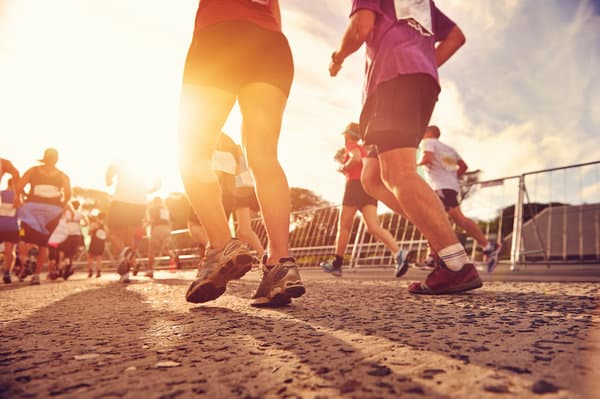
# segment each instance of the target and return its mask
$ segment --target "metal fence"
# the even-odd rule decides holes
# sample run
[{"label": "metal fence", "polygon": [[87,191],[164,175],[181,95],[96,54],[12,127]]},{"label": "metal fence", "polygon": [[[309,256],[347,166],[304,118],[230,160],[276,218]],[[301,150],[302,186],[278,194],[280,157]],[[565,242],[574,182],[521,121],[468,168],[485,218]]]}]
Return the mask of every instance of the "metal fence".
[{"label": "metal fence", "polygon": [[[472,185],[460,206],[464,214],[477,221],[488,239],[501,242],[503,246],[499,260],[510,263],[511,270],[530,264],[600,263],[600,161],[524,173],[520,175],[478,182]],[[333,255],[338,221],[339,205],[298,211],[291,214],[290,235],[290,250],[300,266],[315,266]],[[393,254],[383,244],[369,233],[361,217],[358,213],[355,218],[345,256],[347,264],[352,267],[369,266],[393,266],[395,261]],[[409,220],[384,209],[380,209],[379,220],[381,225],[393,235],[401,248],[414,250],[414,258],[410,260],[417,264],[422,263],[427,254],[427,241]],[[186,230],[180,230],[173,233],[173,247],[185,257],[194,258],[193,243]],[[482,261],[483,256],[473,239],[457,229],[457,233],[473,262]],[[266,248],[267,234],[260,218],[252,220],[252,226]]]}]

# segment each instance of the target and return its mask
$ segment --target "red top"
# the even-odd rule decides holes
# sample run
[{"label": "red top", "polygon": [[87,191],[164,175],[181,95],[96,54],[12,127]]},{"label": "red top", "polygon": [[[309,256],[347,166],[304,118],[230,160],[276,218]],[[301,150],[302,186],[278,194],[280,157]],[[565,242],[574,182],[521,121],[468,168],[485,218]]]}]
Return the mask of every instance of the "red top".
[{"label": "red top", "polygon": [[354,149],[358,149],[361,156],[361,160],[358,162],[354,162],[349,168],[344,171],[344,176],[345,174],[347,180],[360,180],[362,168],[362,158],[366,156],[366,152],[365,148],[361,145],[355,142],[349,142],[345,144],[345,148],[346,152],[344,156],[343,163],[347,162],[350,157],[349,155]]},{"label": "red top", "polygon": [[251,22],[265,29],[280,32],[281,28],[275,16],[275,4],[277,0],[200,0],[200,2],[196,16],[195,29],[199,29],[225,21],[246,21]]}]

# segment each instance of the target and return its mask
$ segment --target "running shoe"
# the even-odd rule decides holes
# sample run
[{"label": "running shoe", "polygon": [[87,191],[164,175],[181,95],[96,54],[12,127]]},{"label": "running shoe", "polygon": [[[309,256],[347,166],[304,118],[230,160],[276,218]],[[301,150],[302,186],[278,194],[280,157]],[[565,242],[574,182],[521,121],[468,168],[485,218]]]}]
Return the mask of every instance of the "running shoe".
[{"label": "running shoe", "polygon": [[6,284],[10,284],[12,282],[11,278],[10,273],[9,271],[5,271],[3,277],[3,282]]},{"label": "running shoe", "polygon": [[154,276],[153,271],[149,271],[145,273],[145,276],[149,278],[153,279]]},{"label": "running shoe", "polygon": [[140,263],[136,262],[133,267],[132,272],[133,276],[136,276],[139,270],[140,265],[138,264]]},{"label": "running shoe", "polygon": [[297,298],[301,296],[305,293],[305,288],[301,281],[299,271],[294,258],[289,257],[280,259],[277,265],[271,266],[263,265],[261,280],[256,292],[253,297],[255,299],[251,305],[257,307],[274,307],[283,306],[291,303],[291,298]]},{"label": "running shoe", "polygon": [[130,283],[131,281],[129,277],[129,272],[126,272],[120,276],[119,282],[126,284]]},{"label": "running shoe", "polygon": [[403,249],[396,254],[396,264],[394,276],[398,278],[402,276],[407,272],[409,268],[409,264],[408,259],[411,251]]},{"label": "running shoe", "polygon": [[62,272],[62,278],[66,281],[70,276],[74,274],[74,269],[73,271],[72,265],[66,265]]},{"label": "running shoe", "polygon": [[91,278],[93,275],[93,271],[94,270],[90,269],[88,271],[88,278]]},{"label": "running shoe", "polygon": [[30,283],[32,285],[41,285],[40,278],[39,274],[33,274]]},{"label": "running shoe", "polygon": [[325,272],[330,273],[334,276],[337,277],[341,277],[342,275],[342,269],[340,264],[340,266],[334,265],[334,261],[324,261],[326,262],[321,262],[320,265]]},{"label": "running shoe", "polygon": [[96,278],[102,277],[101,276],[101,272],[99,269],[96,273]]},{"label": "running shoe", "polygon": [[494,242],[490,242],[489,244],[483,251],[486,259],[485,260],[487,271],[488,273],[492,273],[495,269],[497,265],[499,253],[502,247],[500,243]]},{"label": "running shoe", "polygon": [[56,271],[52,271],[47,274],[46,279],[49,280],[53,281],[57,279],[58,277],[58,273]]},{"label": "running shoe", "polygon": [[131,253],[131,249],[129,247],[125,247],[121,252],[118,259],[117,273],[121,275],[122,276],[129,272],[130,266],[129,260],[129,256],[127,256]]},{"label": "running shoe", "polygon": [[243,242],[237,239],[231,239],[222,249],[218,250],[208,249],[206,255],[204,262],[198,273],[198,278],[191,284],[186,293],[186,301],[193,303],[203,303],[216,299],[225,292],[227,283],[231,280],[238,279],[242,277],[251,269],[252,265],[253,257],[251,252]]},{"label": "running shoe", "polygon": [[415,282],[410,284],[408,288],[409,292],[415,294],[425,294],[432,295],[457,293],[479,288],[483,285],[473,264],[468,263],[464,265],[461,270],[455,272],[447,268],[442,262],[429,274],[424,282]]}]

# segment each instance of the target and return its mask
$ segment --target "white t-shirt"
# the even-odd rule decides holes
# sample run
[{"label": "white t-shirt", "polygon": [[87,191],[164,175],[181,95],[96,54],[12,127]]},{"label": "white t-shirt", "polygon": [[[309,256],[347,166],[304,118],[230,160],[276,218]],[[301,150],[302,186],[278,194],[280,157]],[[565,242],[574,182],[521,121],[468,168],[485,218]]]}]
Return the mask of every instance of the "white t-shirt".
[{"label": "white t-shirt", "polygon": [[426,180],[434,190],[450,189],[460,193],[458,178],[456,174],[458,167],[458,162],[461,158],[459,154],[451,147],[434,138],[422,139],[421,148],[424,152],[433,152],[433,159],[430,165],[424,167]]},{"label": "white t-shirt", "polygon": [[73,214],[69,211],[67,211],[67,227],[68,235],[81,235],[81,221],[83,218],[82,212],[77,211]]}]

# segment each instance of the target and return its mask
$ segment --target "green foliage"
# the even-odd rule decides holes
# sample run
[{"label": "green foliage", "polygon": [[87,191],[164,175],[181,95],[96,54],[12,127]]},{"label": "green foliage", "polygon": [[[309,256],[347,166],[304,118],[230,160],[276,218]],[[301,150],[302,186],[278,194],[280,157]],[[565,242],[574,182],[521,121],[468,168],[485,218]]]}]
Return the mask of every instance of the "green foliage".
[{"label": "green foliage", "polygon": [[313,208],[318,208],[322,207],[331,206],[332,204],[310,190],[302,188],[294,187],[290,187],[290,195],[291,207],[292,211],[295,211]]}]

